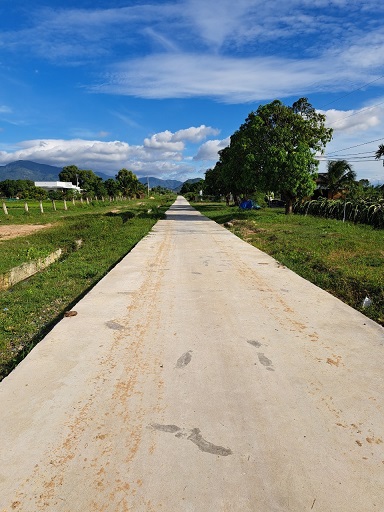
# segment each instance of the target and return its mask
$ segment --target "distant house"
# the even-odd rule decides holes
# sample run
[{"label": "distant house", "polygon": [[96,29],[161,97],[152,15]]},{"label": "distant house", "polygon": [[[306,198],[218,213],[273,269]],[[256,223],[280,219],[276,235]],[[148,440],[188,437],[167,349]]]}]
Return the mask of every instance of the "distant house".
[{"label": "distant house", "polygon": [[41,182],[37,181],[33,183],[35,184],[35,186],[43,189],[49,192],[50,191],[60,191],[64,192],[70,190],[72,190],[80,193],[81,192],[81,188],[77,186],[72,184],[71,182],[53,181],[43,181]]}]

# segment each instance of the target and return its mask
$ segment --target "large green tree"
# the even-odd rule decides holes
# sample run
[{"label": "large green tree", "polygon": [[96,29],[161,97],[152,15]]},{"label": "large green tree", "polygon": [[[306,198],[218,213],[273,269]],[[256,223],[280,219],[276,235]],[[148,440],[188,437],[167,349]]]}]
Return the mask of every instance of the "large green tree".
[{"label": "large green tree", "polygon": [[250,113],[245,121],[231,138],[231,142],[224,163],[224,172],[233,183],[232,187],[251,188],[255,186],[264,191],[273,191],[281,194],[286,203],[286,213],[291,213],[293,203],[297,198],[306,196],[311,194],[315,187],[315,179],[318,163],[315,157],[317,153],[322,153],[326,145],[332,138],[332,129],[325,127],[325,115],[316,112],[306,98],[301,98],[291,106],[284,105],[281,101],[277,100],[265,105],[261,105],[256,111]]}]

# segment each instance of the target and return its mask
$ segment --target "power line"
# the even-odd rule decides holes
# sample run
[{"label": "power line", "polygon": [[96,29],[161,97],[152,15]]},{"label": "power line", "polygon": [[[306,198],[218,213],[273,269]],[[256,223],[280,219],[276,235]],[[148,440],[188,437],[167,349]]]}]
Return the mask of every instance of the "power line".
[{"label": "power line", "polygon": [[338,123],[343,120],[353,116],[357,115],[366,110],[369,110],[374,108],[382,104],[384,104],[384,101],[377,104],[370,106],[371,107],[366,107],[357,111],[352,114],[351,114],[331,123],[328,125],[326,126],[331,126]]},{"label": "power line", "polygon": [[362,85],[362,86],[357,88],[342,96],[326,104],[319,107],[321,109],[342,99],[352,94],[357,91],[362,89],[369,85],[378,81],[384,78],[384,75],[372,81]]},{"label": "power line", "polygon": [[[346,160],[343,158],[337,158],[318,157],[314,157],[320,162],[340,161]],[[348,163],[355,163],[376,162],[377,164],[378,160],[377,159],[373,159],[359,160],[349,159],[348,157]]]},{"label": "power line", "polygon": [[372,154],[372,152],[371,151],[367,151],[365,152],[351,153],[348,155],[352,156],[364,154]]},{"label": "power line", "polygon": [[370,144],[371,143],[380,141],[384,140],[384,138],[380,138],[371,141],[359,144],[342,149],[328,153],[328,155],[331,155],[339,153],[343,151],[364,145]]}]

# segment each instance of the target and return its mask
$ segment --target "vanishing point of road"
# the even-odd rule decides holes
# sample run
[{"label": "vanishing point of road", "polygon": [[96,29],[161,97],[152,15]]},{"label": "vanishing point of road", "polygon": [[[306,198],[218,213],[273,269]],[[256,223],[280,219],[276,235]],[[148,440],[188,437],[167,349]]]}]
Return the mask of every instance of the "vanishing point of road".
[{"label": "vanishing point of road", "polygon": [[0,512],[18,512],[153,512],[371,512],[384,510],[384,329],[195,211],[183,198],[178,198],[167,214],[141,242],[73,308],[78,315],[64,318],[0,385]]}]

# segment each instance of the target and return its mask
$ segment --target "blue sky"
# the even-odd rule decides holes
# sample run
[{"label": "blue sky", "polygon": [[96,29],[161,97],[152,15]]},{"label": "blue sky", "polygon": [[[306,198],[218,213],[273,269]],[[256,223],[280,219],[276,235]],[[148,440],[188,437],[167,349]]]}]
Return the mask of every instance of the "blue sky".
[{"label": "blue sky", "polygon": [[[384,181],[384,167],[372,157],[379,144],[384,142],[384,32],[382,27],[384,4],[373,0],[255,0],[195,0],[171,1],[33,0],[0,0],[0,166],[21,158],[58,166],[70,165],[114,175],[124,166],[139,175],[183,180],[201,175],[217,161],[217,152],[228,144],[230,136],[258,106],[276,99],[290,105],[300,97],[307,97],[314,107],[327,115],[327,125],[334,127],[334,136],[326,151],[326,159],[346,158],[354,167],[359,179],[366,178],[375,184]],[[326,170],[322,161],[320,171]]]}]

